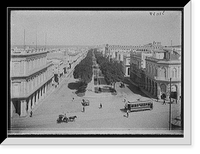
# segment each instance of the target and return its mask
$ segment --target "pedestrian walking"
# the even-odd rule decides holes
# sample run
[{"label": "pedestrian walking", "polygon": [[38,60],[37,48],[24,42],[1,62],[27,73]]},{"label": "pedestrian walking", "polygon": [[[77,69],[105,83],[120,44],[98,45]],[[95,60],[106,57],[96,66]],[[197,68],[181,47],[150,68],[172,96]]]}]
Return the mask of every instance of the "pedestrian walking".
[{"label": "pedestrian walking", "polygon": [[126,99],[124,98],[123,102],[126,103]]},{"label": "pedestrian walking", "polygon": [[30,113],[30,117],[32,117],[33,112],[31,110]]},{"label": "pedestrian walking", "polygon": [[166,95],[164,93],[161,95],[161,99],[163,99],[163,106],[165,104],[166,106],[165,98],[166,100]]},{"label": "pedestrian walking", "polygon": [[85,106],[83,106],[83,112],[85,112]]},{"label": "pedestrian walking", "polygon": [[127,114],[127,119],[129,116],[129,110],[127,108],[126,112]]},{"label": "pedestrian walking", "polygon": [[72,101],[74,101],[74,97],[73,96]]},{"label": "pedestrian walking", "polygon": [[100,102],[100,108],[99,106],[100,110],[102,108],[102,104]]},{"label": "pedestrian walking", "polygon": [[163,106],[165,104],[166,106],[165,98],[163,101]]}]

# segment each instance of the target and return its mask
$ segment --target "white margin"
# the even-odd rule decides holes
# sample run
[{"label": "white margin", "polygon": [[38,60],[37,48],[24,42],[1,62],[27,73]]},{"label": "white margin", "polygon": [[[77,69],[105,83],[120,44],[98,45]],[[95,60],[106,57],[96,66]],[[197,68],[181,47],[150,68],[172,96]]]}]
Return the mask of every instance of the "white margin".
[{"label": "white margin", "polygon": [[144,138],[108,138],[110,137],[104,138],[6,138],[2,143],[2,145],[40,145],[40,144],[45,145],[61,145],[65,144],[72,145],[95,145],[99,144],[104,145],[128,145],[132,144],[139,145],[165,145],[163,144],[172,145],[191,145],[191,111],[191,82],[192,84],[191,77],[191,56],[192,52],[191,47],[191,2],[190,0],[184,8],[184,137],[182,138],[152,138],[148,137]]}]

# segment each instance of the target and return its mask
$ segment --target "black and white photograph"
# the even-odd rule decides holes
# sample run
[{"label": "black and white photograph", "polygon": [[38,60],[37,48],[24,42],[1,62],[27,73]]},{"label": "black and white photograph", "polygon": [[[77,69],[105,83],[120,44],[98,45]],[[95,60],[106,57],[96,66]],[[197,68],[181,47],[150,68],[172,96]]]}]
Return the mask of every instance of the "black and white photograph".
[{"label": "black and white photograph", "polygon": [[150,9],[114,10],[66,9],[29,9],[11,8],[9,19],[10,29],[9,65],[10,77],[9,82],[10,86],[8,108],[8,118],[9,122],[8,129],[8,136],[13,137],[29,137],[33,136],[40,137],[86,137],[119,137],[123,138],[146,137],[164,137],[182,139],[187,136],[189,124],[185,127],[186,114],[191,113],[185,110],[190,102],[185,101],[184,75],[185,67],[183,60],[187,55],[184,46],[184,14],[183,9],[172,8],[168,9],[156,8]]}]

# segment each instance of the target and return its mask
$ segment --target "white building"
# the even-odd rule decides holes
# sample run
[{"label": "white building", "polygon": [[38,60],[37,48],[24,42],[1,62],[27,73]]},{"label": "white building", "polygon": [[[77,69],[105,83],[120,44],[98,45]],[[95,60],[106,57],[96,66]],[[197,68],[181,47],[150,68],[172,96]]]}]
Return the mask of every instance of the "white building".
[{"label": "white building", "polygon": [[11,69],[10,75],[11,91],[10,89],[11,95],[10,109],[11,117],[12,117],[14,113],[19,115],[20,116],[25,116],[38,104],[40,100],[44,98],[49,90],[51,90],[52,86],[53,76],[53,65],[51,62],[47,62],[47,51],[43,49],[32,49],[28,48],[24,49],[14,48],[15,49],[11,49],[10,71]]}]

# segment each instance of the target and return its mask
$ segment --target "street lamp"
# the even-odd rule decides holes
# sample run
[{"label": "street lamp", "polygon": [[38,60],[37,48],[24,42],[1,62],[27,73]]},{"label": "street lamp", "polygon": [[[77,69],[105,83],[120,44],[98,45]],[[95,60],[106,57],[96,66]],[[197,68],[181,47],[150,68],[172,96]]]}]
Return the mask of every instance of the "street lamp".
[{"label": "street lamp", "polygon": [[171,130],[171,77],[170,79],[170,92],[169,97],[170,97],[169,110],[169,130]]}]

